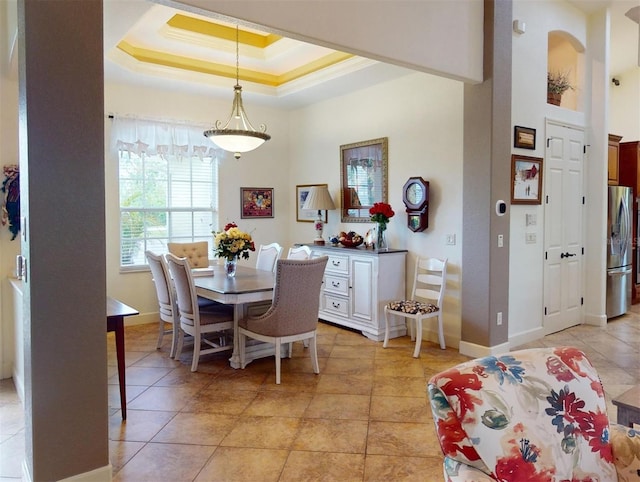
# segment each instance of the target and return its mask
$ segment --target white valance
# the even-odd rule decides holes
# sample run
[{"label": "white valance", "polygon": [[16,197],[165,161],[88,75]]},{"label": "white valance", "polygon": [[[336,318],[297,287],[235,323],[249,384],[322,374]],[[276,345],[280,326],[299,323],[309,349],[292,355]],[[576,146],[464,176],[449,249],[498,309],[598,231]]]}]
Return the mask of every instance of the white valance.
[{"label": "white valance", "polygon": [[213,159],[221,157],[223,151],[213,145],[202,133],[207,127],[184,123],[125,117],[114,116],[111,128],[111,147],[119,152],[133,153],[141,156],[148,155],[157,155],[161,156],[172,155],[178,157],[197,157],[201,159]]}]

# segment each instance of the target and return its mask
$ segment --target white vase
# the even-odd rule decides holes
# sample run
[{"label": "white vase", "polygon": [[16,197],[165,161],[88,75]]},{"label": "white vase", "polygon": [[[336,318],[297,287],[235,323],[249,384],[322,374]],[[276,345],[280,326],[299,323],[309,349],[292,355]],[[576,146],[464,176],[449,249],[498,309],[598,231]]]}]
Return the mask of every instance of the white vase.
[{"label": "white vase", "polygon": [[234,258],[230,260],[229,259],[225,259],[225,264],[224,262],[226,276],[229,277],[235,277],[236,273],[237,265],[237,258]]}]

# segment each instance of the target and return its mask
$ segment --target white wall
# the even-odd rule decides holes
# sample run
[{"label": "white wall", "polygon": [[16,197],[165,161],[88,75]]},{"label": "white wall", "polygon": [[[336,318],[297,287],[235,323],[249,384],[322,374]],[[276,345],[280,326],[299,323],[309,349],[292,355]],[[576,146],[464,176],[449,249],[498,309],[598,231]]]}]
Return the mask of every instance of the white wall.
[{"label": "white wall", "polygon": [[[336,98],[292,112],[290,122],[290,147],[291,173],[289,179],[291,201],[289,219],[293,242],[309,241],[314,233],[312,224],[295,222],[295,184],[327,183],[334,202],[339,203],[340,175],[340,145],[382,137],[389,137],[389,201],[396,213],[388,225],[387,236],[391,248],[409,249],[407,268],[407,286],[410,287],[416,256],[448,257],[450,265],[445,306],[445,330],[448,345],[457,347],[460,336],[460,310],[462,175],[462,123],[463,83],[420,73],[414,73],[400,79],[392,81],[345,96]],[[410,176],[421,176],[430,183],[429,228],[421,233],[413,233],[406,226],[407,219],[402,200],[402,187]],[[325,234],[351,230],[364,234],[372,225],[367,223],[341,224],[340,210],[330,211]],[[445,246],[445,237],[448,233],[457,235],[457,245]],[[435,332],[428,335],[435,340]]]},{"label": "white wall", "polygon": [[623,136],[621,142],[628,142],[640,140],[640,67],[636,67],[614,77],[620,81],[620,85],[616,86],[611,83],[609,84],[610,116],[610,133]]}]

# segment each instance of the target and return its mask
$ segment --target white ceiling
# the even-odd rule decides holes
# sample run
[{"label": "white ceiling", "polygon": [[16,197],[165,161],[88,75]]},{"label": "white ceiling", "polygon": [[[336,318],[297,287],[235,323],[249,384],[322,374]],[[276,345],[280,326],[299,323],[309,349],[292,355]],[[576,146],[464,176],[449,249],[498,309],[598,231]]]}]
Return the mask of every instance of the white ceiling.
[{"label": "white ceiling", "polygon": [[[104,2],[105,77],[108,81],[136,84],[174,90],[179,90],[231,99],[235,79],[138,61],[115,47],[123,38],[145,48],[161,50],[202,60],[230,64],[235,68],[235,42],[209,38],[175,38],[180,35],[166,31],[166,21],[176,13],[185,13],[148,1],[110,0]],[[276,87],[241,80],[244,99],[283,108],[294,108],[408,74],[411,70],[359,57],[354,57],[341,63]],[[610,72],[615,76],[638,66],[638,39],[640,35],[640,26],[624,15],[629,9],[639,4],[639,0],[569,0],[578,8],[590,14],[606,6],[611,5],[611,33]],[[241,47],[240,67],[276,74],[326,54],[331,50],[288,39],[284,42],[278,42],[277,52],[269,58],[260,58],[261,52],[252,52],[250,47]]]}]

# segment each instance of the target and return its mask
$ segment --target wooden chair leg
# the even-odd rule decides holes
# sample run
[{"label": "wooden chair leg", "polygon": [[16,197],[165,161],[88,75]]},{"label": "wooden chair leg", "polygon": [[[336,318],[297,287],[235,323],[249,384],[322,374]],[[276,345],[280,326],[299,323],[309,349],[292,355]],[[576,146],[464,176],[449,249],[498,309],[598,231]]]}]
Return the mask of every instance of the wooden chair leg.
[{"label": "wooden chair leg", "polygon": [[422,336],[422,319],[418,317],[415,321],[415,328],[416,332],[415,335],[416,343],[414,352],[413,357],[415,358],[419,358],[421,346]]}]

